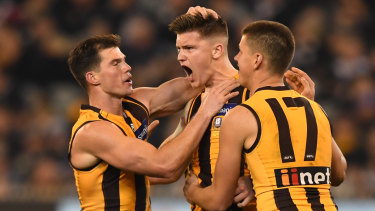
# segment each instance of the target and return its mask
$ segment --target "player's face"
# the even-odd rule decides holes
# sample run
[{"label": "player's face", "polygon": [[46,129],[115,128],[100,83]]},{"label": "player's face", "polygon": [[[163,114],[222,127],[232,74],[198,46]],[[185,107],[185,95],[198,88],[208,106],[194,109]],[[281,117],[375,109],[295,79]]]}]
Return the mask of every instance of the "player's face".
[{"label": "player's face", "polygon": [[117,46],[112,48],[104,49],[99,52],[99,56],[101,57],[100,67],[99,65],[100,71],[96,74],[99,78],[99,84],[104,92],[119,97],[123,97],[131,94],[133,90],[132,85],[132,75],[130,74],[131,68],[125,61],[125,56]]},{"label": "player's face", "polygon": [[252,70],[251,62],[252,56],[252,54],[246,42],[246,36],[242,36],[241,40],[239,44],[239,50],[238,54],[234,57],[234,60],[237,61],[239,69],[239,82],[242,86],[247,87],[248,87],[247,84],[248,81],[251,76]]},{"label": "player's face", "polygon": [[193,32],[188,32],[177,35],[176,46],[178,53],[178,61],[185,71],[188,79],[193,87],[198,87],[207,84],[213,74],[213,70],[210,68],[210,64],[212,61],[212,46],[208,40],[201,37],[199,33],[195,31],[191,31]]}]

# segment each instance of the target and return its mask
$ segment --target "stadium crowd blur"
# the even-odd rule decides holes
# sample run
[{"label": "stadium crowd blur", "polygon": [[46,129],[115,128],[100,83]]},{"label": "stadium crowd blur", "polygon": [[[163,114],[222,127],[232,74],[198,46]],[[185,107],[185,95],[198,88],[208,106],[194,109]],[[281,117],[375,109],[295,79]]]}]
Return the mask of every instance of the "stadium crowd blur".
[{"label": "stadium crowd blur", "polygon": [[[176,59],[175,35],[168,31],[168,24],[178,15],[185,13],[189,6],[201,5],[214,9],[228,21],[230,35],[230,57],[233,58],[238,49],[237,45],[241,35],[240,31],[243,26],[253,20],[264,19],[279,21],[290,27],[296,37],[296,52],[292,65],[305,70],[312,78],[316,84],[316,99],[326,110],[333,126],[334,137],[347,158],[348,163],[347,180],[338,188],[332,188],[336,198],[375,198],[375,16],[375,2],[370,0],[318,0],[310,1],[288,0],[245,0],[241,1],[217,0],[67,0],[1,0],[0,5],[0,202],[36,200],[50,202],[70,194],[76,194],[73,175],[67,159],[67,149],[72,125],[77,117],[80,104],[86,102],[86,96],[70,74],[66,61],[70,49],[79,41],[92,35],[114,33],[122,36],[122,48],[132,69],[134,87],[147,86],[156,86],[167,80],[184,74]],[[178,114],[171,117],[161,119],[161,125],[152,134],[150,140],[156,146],[173,131],[178,121]],[[182,190],[178,188],[175,192],[182,194]],[[171,184],[170,189],[176,188]]]}]

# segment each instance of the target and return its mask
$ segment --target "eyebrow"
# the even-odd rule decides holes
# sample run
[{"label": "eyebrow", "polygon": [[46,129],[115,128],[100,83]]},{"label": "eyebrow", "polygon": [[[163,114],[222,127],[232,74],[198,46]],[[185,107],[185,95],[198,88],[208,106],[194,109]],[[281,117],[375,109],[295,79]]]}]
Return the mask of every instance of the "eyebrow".
[{"label": "eyebrow", "polygon": [[115,62],[120,62],[125,61],[126,56],[125,56],[121,58],[116,58],[110,61],[111,64]]}]

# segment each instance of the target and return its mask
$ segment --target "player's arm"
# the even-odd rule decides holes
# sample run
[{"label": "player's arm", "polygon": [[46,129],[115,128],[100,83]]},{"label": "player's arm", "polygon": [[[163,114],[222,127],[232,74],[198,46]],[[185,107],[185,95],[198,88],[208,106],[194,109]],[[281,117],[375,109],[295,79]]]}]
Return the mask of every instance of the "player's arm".
[{"label": "player's arm", "polygon": [[337,186],[341,184],[344,180],[346,176],[346,172],[347,166],[346,160],[344,156],[333,138],[332,139],[332,156],[331,173],[330,177],[331,179],[331,185],[333,186]]},{"label": "player's arm", "polygon": [[[186,169],[187,166],[190,160],[191,159],[187,159],[178,169],[175,170],[173,174],[168,177],[160,178],[162,177],[149,177],[149,180],[151,185],[160,184],[169,184],[174,182],[178,180]],[[174,140],[184,129],[186,126],[184,122],[185,121],[180,120],[180,122],[174,133],[165,140],[160,147],[161,148],[170,141]]]},{"label": "player's arm", "polygon": [[284,75],[286,81],[290,87],[302,95],[312,100],[314,100],[315,94],[315,84],[309,76],[303,71],[297,68],[293,67],[292,66],[291,70],[287,70],[287,71]]},{"label": "player's arm", "polygon": [[254,142],[257,135],[257,123],[252,113],[242,106],[237,106],[229,112],[224,119],[220,131],[220,138],[219,153],[214,175],[213,184],[206,188],[200,188],[198,181],[195,175],[191,174],[189,179],[185,182],[184,193],[186,198],[189,202],[194,203],[208,210],[224,210],[232,204],[235,193],[236,186],[240,171],[241,155],[243,147],[250,147]]},{"label": "player's arm", "polygon": [[77,132],[72,149],[72,161],[76,161],[77,151],[78,149],[78,155],[83,155],[87,157],[92,156],[104,161],[117,168],[134,172],[140,174],[151,176],[168,178],[175,174],[179,167],[189,159],[193,151],[196,147],[212,117],[223,105],[230,98],[237,95],[238,92],[231,93],[229,92],[239,85],[232,81],[216,88],[207,94],[207,98],[202,101],[202,105],[198,110],[191,124],[187,125],[185,129],[174,140],[167,143],[161,148],[157,149],[148,143],[135,138],[125,136],[118,127],[108,121],[102,121],[92,122],[84,126]]},{"label": "player's arm", "polygon": [[[149,182],[150,180],[151,185],[160,184],[169,184],[177,181],[182,175],[185,171],[188,165],[192,158],[188,158],[185,163],[181,165],[179,169],[177,169],[171,177],[167,178],[153,177],[149,177]],[[162,147],[170,141],[174,140],[179,134],[183,131],[187,124],[187,117],[192,101],[191,99],[186,105],[183,113],[180,118],[180,121],[176,129],[173,134],[172,134],[161,144],[160,148]]]},{"label": "player's arm", "polygon": [[150,115],[152,118],[165,116],[176,112],[182,109],[190,99],[197,95],[203,88],[194,88],[190,85],[189,81],[185,78],[179,77],[166,82],[155,88],[147,87],[136,88],[130,97],[134,98],[141,102],[149,109]]}]

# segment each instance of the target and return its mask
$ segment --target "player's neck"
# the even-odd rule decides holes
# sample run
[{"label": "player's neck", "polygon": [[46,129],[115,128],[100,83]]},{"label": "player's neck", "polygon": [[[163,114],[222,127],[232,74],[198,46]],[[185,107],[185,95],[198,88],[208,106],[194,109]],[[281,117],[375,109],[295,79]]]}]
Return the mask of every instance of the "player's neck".
[{"label": "player's neck", "polygon": [[217,62],[212,64],[212,68],[214,69],[214,73],[206,85],[206,89],[209,89],[214,86],[221,83],[225,80],[229,80],[234,79],[238,72],[233,66],[229,60],[228,58],[226,59],[221,60],[223,61]]},{"label": "player's neck", "polygon": [[101,109],[107,112],[117,115],[122,115],[123,111],[122,106],[122,99],[119,97],[115,97],[107,94],[107,93],[100,92],[98,93],[91,93],[89,96],[89,103],[90,105]]},{"label": "player's neck", "polygon": [[253,77],[252,79],[248,85],[251,95],[253,95],[257,89],[268,86],[275,87],[280,86],[284,86],[283,79],[283,78],[277,75],[273,74],[264,74]]}]

